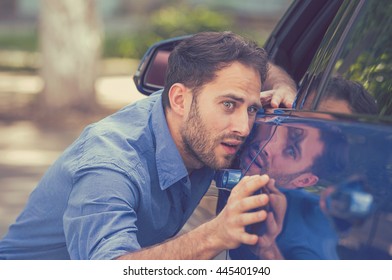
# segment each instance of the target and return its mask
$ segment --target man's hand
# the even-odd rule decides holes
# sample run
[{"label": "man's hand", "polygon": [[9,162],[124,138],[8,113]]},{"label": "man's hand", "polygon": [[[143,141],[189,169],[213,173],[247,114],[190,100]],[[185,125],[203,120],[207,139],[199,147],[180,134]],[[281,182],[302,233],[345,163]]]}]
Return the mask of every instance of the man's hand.
[{"label": "man's hand", "polygon": [[295,82],[288,74],[285,70],[269,62],[269,68],[267,78],[263,86],[263,90],[260,95],[261,102],[264,108],[277,108],[281,106],[288,108],[291,108],[295,99],[297,91]]},{"label": "man's hand", "polygon": [[291,108],[295,99],[296,93],[292,88],[288,87],[281,86],[276,89],[271,90],[267,90],[260,93],[260,99],[262,104],[264,108],[278,108],[281,106],[288,108]]},{"label": "man's hand", "polygon": [[254,176],[245,176],[236,186],[232,191],[225,207],[216,218],[210,221],[214,229],[213,237],[214,241],[221,246],[222,250],[237,248],[240,244],[255,245],[258,241],[259,237],[255,234],[251,234],[245,231],[246,226],[264,221],[267,217],[267,213],[265,210],[251,211],[257,208],[260,208],[268,204],[269,200],[267,194],[254,194],[268,184],[269,178],[267,175],[256,175]]},{"label": "man's hand", "polygon": [[258,240],[256,245],[251,248],[252,252],[260,258],[265,259],[282,259],[280,252],[275,242],[276,238],[280,233],[282,229],[285,215],[287,207],[287,202],[285,196],[274,186],[275,182],[272,178],[266,187],[266,191],[268,191],[270,211],[268,211],[267,217],[265,221],[264,220],[266,230],[263,234],[259,236]]},{"label": "man's hand", "polygon": [[[267,194],[254,194],[266,186],[270,180],[267,175],[255,175],[253,176],[245,176],[233,189],[225,207],[217,217],[184,234],[160,244],[120,256],[119,259],[211,259],[219,253],[224,250],[237,248],[240,244],[255,245],[261,241],[258,235],[246,232],[245,228],[250,225],[262,222],[268,219],[266,210],[254,210],[266,206],[270,201]],[[271,197],[273,205],[280,203],[274,197],[275,192],[272,187],[272,193]]]}]

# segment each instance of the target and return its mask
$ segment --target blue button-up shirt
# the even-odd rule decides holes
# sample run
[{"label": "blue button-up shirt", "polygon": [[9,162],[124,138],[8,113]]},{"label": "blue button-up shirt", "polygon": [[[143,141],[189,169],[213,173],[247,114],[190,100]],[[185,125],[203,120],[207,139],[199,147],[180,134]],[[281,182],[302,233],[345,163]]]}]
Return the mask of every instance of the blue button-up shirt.
[{"label": "blue button-up shirt", "polygon": [[161,95],[157,94],[130,105],[97,123],[87,127],[80,136],[63,154],[46,173],[30,197],[26,207],[0,243],[0,259],[111,259],[147,246],[159,243],[175,235],[185,223],[210,185],[214,172],[207,167],[194,171],[190,177],[169,131],[162,106]]}]

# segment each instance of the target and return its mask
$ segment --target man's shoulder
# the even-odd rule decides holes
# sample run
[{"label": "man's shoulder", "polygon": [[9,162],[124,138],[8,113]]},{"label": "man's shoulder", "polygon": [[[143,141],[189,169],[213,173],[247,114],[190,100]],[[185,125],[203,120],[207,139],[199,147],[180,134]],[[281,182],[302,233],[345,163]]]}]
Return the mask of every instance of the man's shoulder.
[{"label": "man's shoulder", "polygon": [[[109,116],[97,122],[86,127],[81,136],[81,141],[87,142],[92,145],[107,146],[104,144],[111,144],[113,148],[117,145],[122,145],[131,146],[141,142],[144,144],[148,145],[149,141],[145,141],[148,139],[140,139],[140,137],[150,135],[151,125],[150,125],[152,114],[156,114],[153,109],[160,97],[161,96],[152,96],[133,103],[123,108]],[[109,142],[100,142],[104,139]]]},{"label": "man's shoulder", "polygon": [[126,106],[109,116],[100,121],[99,123],[103,122],[116,123],[120,124],[124,123],[131,126],[134,125],[138,125],[146,123],[153,111],[154,106],[159,105],[156,103],[161,103],[161,95],[153,95],[132,103]]},{"label": "man's shoulder", "polygon": [[65,153],[65,157],[72,161],[73,169],[78,170],[82,168],[99,167],[112,167],[124,169],[136,168],[140,163],[150,159],[154,154],[154,145],[153,134],[149,123],[151,112],[151,108],[155,102],[149,98],[148,102],[140,101],[128,106],[100,121],[86,127],[79,137],[69,148]]}]

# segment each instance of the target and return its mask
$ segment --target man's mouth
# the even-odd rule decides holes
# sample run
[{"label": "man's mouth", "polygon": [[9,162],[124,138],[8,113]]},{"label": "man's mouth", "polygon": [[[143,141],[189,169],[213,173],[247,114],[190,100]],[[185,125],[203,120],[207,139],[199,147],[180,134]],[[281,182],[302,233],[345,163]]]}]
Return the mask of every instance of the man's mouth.
[{"label": "man's mouth", "polygon": [[221,144],[228,155],[229,154],[233,154],[237,153],[237,152],[243,143],[243,141],[235,140],[231,140],[227,141],[221,142]]}]

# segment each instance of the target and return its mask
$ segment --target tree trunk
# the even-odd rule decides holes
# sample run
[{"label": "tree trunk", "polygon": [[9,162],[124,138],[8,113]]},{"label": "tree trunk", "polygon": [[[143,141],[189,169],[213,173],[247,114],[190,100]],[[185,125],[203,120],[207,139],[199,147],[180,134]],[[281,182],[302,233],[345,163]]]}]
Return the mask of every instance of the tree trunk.
[{"label": "tree trunk", "polygon": [[41,72],[45,85],[40,99],[40,103],[46,112],[54,112],[74,110],[90,111],[96,109],[95,88],[95,81],[98,75],[101,49],[101,29],[95,0],[41,0],[40,29],[40,42],[42,57],[42,65]]}]

